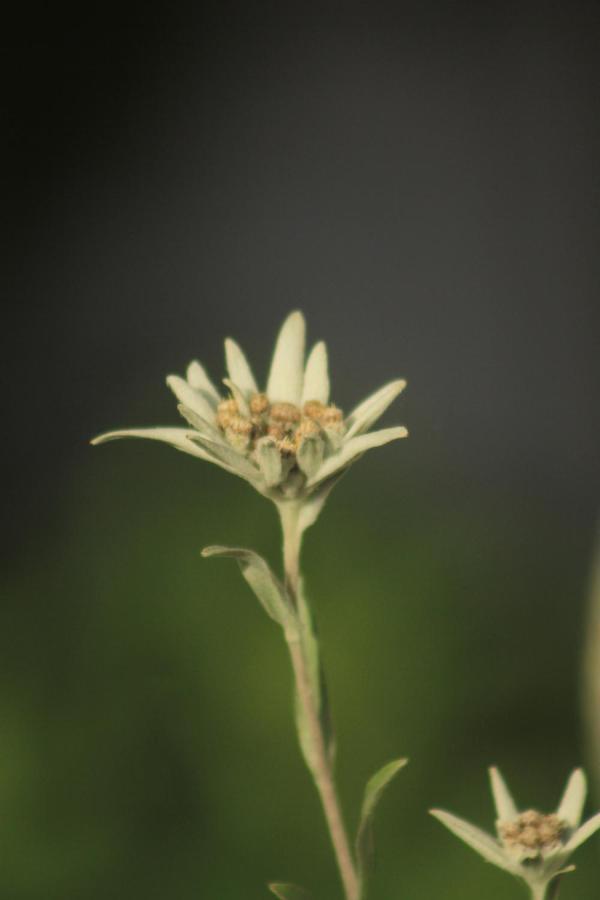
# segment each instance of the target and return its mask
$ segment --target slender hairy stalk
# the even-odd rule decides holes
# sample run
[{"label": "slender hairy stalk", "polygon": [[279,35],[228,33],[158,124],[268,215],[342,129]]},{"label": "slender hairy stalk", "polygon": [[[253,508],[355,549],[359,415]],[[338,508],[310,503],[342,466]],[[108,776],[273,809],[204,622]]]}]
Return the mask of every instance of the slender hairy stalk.
[{"label": "slender hairy stalk", "polygon": [[548,882],[541,883],[537,885],[532,886],[531,890],[532,894],[532,900],[558,900],[560,885],[560,878],[556,878],[549,885]]},{"label": "slender hairy stalk", "polygon": [[[346,900],[360,900],[360,885],[336,789],[332,762],[319,713],[319,701],[315,696],[309,672],[309,663],[303,650],[303,640],[288,640],[298,700],[302,708],[307,727],[307,737],[311,745],[312,773],[322,804],[345,894]],[[280,507],[283,536],[286,585],[296,605],[306,601],[299,596],[300,582],[300,554],[301,534],[298,527],[298,508],[289,503]],[[302,627],[311,627],[305,620]]]},{"label": "slender hairy stalk", "polygon": [[317,761],[314,773],[315,783],[320,796],[330,835],[347,900],[359,900],[359,885],[337,794],[332,770],[318,716],[315,710],[305,662],[299,642],[289,642],[290,652],[299,701],[304,708],[311,733],[311,738]]}]

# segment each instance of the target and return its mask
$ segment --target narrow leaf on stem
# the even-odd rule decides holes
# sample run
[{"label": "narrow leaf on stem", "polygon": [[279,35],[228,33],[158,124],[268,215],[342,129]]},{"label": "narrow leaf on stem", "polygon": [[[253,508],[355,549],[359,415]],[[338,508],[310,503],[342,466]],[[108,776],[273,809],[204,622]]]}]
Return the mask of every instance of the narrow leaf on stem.
[{"label": "narrow leaf on stem", "polygon": [[302,505],[299,516],[298,523],[298,527],[301,534],[312,525],[315,523],[329,495],[338,482],[344,476],[346,469],[322,482],[316,491],[309,496]]},{"label": "narrow leaf on stem", "polygon": [[250,586],[263,607],[269,616],[282,626],[288,635],[292,636],[296,634],[296,614],[291,600],[285,588],[273,573],[265,560],[253,551],[241,548],[231,548],[220,546],[210,546],[203,549],[202,553],[204,557],[216,556],[233,558],[238,562],[243,576]]},{"label": "narrow leaf on stem", "polygon": [[386,788],[395,776],[408,762],[405,757],[388,763],[378,770],[368,781],[365,790],[356,841],[356,853],[362,890],[361,896],[365,897],[366,882],[373,865],[374,850],[373,843],[373,825],[374,815],[378,804]]}]

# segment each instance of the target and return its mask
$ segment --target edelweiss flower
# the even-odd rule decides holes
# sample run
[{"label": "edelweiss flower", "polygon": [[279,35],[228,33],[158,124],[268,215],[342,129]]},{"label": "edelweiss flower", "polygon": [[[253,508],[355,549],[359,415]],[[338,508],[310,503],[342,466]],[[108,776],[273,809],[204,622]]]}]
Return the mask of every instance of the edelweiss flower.
[{"label": "edelweiss flower", "polygon": [[600,812],[580,826],[581,818],[586,795],[586,780],[582,769],[577,769],[571,774],[556,813],[543,814],[533,810],[518,812],[513,799],[498,769],[492,767],[489,771],[497,815],[497,839],[469,823],[445,811],[435,809],[430,812],[457,836],[480,854],[484,859],[525,880],[531,889],[534,898],[543,900],[549,885],[557,876],[573,870],[574,866],[564,868],[569,856],[600,827]]},{"label": "edelweiss flower", "polygon": [[366,451],[407,435],[405,427],[395,427],[369,432],[370,428],[405,386],[405,380],[392,381],[362,402],[346,418],[338,407],[331,404],[326,347],[322,341],[316,344],[305,362],[305,323],[301,312],[293,312],[286,319],[278,336],[265,391],[260,391],[242,349],[231,338],[224,341],[228,377],[222,380],[228,389],[227,397],[221,396],[201,365],[195,361],[188,366],[186,379],[171,374],[166,381],[179,401],[178,409],[189,427],[144,428],[107,432],[91,441],[96,444],[119,438],[136,437],[161,441],[242,477],[261,493],[277,502],[305,498],[327,491],[335,479]]}]

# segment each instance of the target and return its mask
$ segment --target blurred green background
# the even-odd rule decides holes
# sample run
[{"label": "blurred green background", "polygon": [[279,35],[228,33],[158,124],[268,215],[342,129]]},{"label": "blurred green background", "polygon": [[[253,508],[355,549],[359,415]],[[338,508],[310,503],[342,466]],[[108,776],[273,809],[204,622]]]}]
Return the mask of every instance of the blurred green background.
[{"label": "blurred green background", "polygon": [[[340,895],[318,803],[294,741],[289,664],[278,629],[264,615],[233,562],[200,559],[199,548],[213,541],[255,547],[278,566],[279,533],[274,509],[239,480],[167,448],[131,443],[83,451],[51,536],[3,587],[0,795],[2,799],[0,894],[10,898],[201,897],[237,900],[264,897],[267,879],[295,880],[326,900]],[[365,780],[380,764],[398,754],[411,759],[382,803],[377,829],[379,863],[372,897],[510,898],[520,893],[506,875],[486,865],[427,816],[428,806],[441,805],[490,828],[494,817],[484,770],[492,762],[501,766],[522,805],[553,809],[570,768],[585,761],[577,713],[585,559],[568,522],[538,501],[512,505],[493,491],[454,493],[437,482],[433,472],[418,471],[418,437],[367,455],[336,490],[317,525],[306,534],[305,561],[308,587],[318,614],[338,738],[339,781],[349,819],[354,824]],[[596,896],[599,848],[592,841],[578,852],[580,869],[564,886],[564,899]]]},{"label": "blurred green background", "polygon": [[[8,62],[7,258],[10,266],[3,323],[4,408],[0,668],[0,896],[4,900],[260,900],[270,879],[298,881],[322,900],[337,900],[339,891],[318,801],[295,744],[288,659],[275,625],[267,620],[232,562],[200,559],[200,547],[212,543],[250,545],[277,566],[280,540],[275,512],[241,482],[165,447],[132,442],[91,449],[87,439],[108,428],[176,424],[176,409],[162,379],[198,356],[216,381],[223,375],[222,339],[235,336],[263,377],[277,327],[293,307],[305,310],[311,341],[324,337],[330,349],[333,398],[346,411],[388,379],[406,377],[410,386],[384,423],[408,425],[410,439],[368,454],[336,490],[305,544],[307,582],[318,616],[339,744],[339,782],[348,818],[354,827],[365,780],[385,761],[402,754],[411,760],[383,800],[377,828],[379,863],[372,900],[472,900],[519,897],[519,886],[479,859],[426,814],[438,805],[490,828],[494,819],[485,768],[498,763],[523,807],[553,808],[573,766],[595,767],[584,746],[579,696],[586,595],[599,497],[600,421],[598,214],[600,18],[585,0],[551,4],[504,2],[482,4],[344,4],[331,12],[323,5],[203,3],[188,14],[180,4],[147,4],[135,19],[92,7],[63,21],[54,5],[4,32],[3,61]],[[600,837],[577,851],[578,872],[565,881],[560,900],[598,897]]]}]

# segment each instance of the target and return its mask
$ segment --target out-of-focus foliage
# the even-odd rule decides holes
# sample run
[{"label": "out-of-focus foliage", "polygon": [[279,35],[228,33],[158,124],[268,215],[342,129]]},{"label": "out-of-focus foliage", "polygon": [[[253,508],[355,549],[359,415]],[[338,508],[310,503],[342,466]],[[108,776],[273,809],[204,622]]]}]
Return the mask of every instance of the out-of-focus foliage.
[{"label": "out-of-focus foliage", "polygon": [[[242,485],[192,460],[144,447],[126,446],[83,453],[53,532],[41,549],[24,552],[2,583],[2,677],[0,681],[0,896],[18,900],[137,898],[256,900],[268,897],[267,881],[298,882],[322,900],[340,896],[318,802],[295,742],[288,659],[278,628],[263,614],[235,567],[201,560],[200,548],[213,542],[253,547],[279,571],[279,532],[274,510]],[[459,845],[426,814],[431,805],[444,806],[491,829],[493,817],[484,770],[491,763],[500,763],[524,804],[553,809],[567,772],[582,761],[576,696],[582,617],[580,583],[574,583],[567,524],[530,505],[530,516],[516,515],[508,498],[478,494],[462,498],[429,489],[426,475],[406,476],[389,449],[378,463],[365,463],[335,492],[322,518],[306,538],[305,572],[318,619],[338,739],[339,782],[353,831],[367,777],[390,757],[407,755],[411,763],[385,794],[376,826],[378,857],[371,898],[507,898],[517,894],[509,880]],[[593,897],[598,878],[598,846],[592,841],[579,854],[577,873],[566,878],[561,899]]]}]

